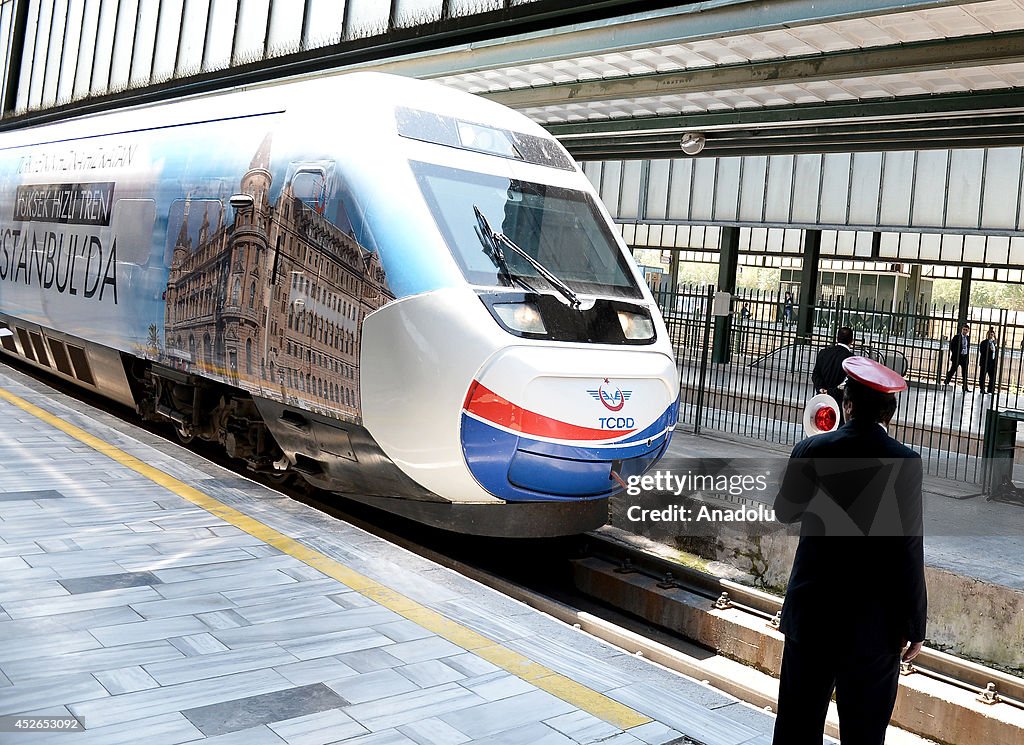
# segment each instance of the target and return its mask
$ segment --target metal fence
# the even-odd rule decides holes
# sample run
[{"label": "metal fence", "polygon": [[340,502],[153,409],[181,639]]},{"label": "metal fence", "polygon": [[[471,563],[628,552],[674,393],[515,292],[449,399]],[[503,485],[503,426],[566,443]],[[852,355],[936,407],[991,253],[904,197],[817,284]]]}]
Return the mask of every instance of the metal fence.
[{"label": "metal fence", "polygon": [[[951,386],[944,385],[950,364],[949,339],[959,331],[957,307],[932,305],[924,307],[882,305],[874,301],[846,302],[841,298],[813,307],[811,333],[799,335],[796,320],[798,306],[788,313],[781,293],[740,290],[732,296],[728,317],[713,316],[714,286],[685,286],[676,291],[655,291],[675,347],[681,379],[680,427],[696,432],[716,431],[770,443],[791,445],[803,438],[803,408],[813,392],[810,376],[818,350],[834,343],[836,331],[843,325],[854,329],[856,353],[869,356],[903,373],[910,388],[899,396],[899,407],[890,432],[922,454],[929,474],[972,483],[982,482],[986,411],[1024,408],[1024,319],[1001,309],[977,309],[970,314],[971,340],[966,394],[959,369]],[[994,393],[978,390],[979,348],[989,329],[995,330],[998,346]]]}]

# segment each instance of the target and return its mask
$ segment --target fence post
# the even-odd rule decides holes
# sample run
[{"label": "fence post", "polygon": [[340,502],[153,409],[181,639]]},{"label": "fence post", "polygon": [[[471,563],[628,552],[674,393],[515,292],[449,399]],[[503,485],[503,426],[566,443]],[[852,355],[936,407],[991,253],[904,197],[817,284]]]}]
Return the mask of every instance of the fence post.
[{"label": "fence post", "polygon": [[[739,227],[721,227],[720,250],[720,261],[717,290],[729,293],[733,298],[736,293],[736,280],[739,252]],[[732,329],[732,302],[730,301],[730,313],[723,317],[716,316],[714,321],[715,325],[715,334],[712,358],[715,363],[729,363],[731,355],[730,337]]]},{"label": "fence post", "polygon": [[1006,358],[1006,343],[1009,337],[1007,319],[1008,312],[1006,308],[1000,309],[999,335],[997,340],[998,346],[998,352],[997,367],[994,376],[994,382],[993,386],[994,392],[990,404],[990,409],[995,410],[999,409],[998,403],[1003,394],[1005,389],[1008,397],[1009,380],[1004,385],[1003,381]]},{"label": "fence post", "polygon": [[712,321],[712,306],[715,289],[713,285],[708,285],[706,291],[704,321],[704,329],[699,376],[698,394],[694,422],[694,434],[700,434],[704,401],[704,394],[708,381],[708,369],[710,338]]}]

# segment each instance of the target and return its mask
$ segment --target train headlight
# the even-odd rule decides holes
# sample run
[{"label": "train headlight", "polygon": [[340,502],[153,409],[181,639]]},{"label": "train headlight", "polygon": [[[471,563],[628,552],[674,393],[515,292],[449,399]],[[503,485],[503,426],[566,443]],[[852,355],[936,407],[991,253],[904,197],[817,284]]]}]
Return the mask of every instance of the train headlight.
[{"label": "train headlight", "polygon": [[653,323],[650,317],[643,314],[621,310],[617,310],[617,316],[625,338],[631,340],[642,340],[654,338],[654,328]]},{"label": "train headlight", "polygon": [[529,301],[519,303],[496,303],[492,305],[493,310],[504,324],[510,329],[524,333],[539,334],[546,334],[547,330],[537,306]]}]

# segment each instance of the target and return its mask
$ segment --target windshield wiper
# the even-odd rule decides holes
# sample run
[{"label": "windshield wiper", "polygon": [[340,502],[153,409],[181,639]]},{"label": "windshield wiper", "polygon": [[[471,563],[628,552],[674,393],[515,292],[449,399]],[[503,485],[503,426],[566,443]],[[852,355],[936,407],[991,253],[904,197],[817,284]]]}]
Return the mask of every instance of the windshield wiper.
[{"label": "windshield wiper", "polygon": [[499,275],[509,286],[516,284],[529,292],[536,292],[535,288],[521,275],[513,272],[509,266],[503,250],[494,232],[478,207],[474,206],[474,210],[478,224],[474,229],[483,247],[483,251],[499,270]]},{"label": "windshield wiper", "polygon": [[474,210],[478,224],[476,231],[484,247],[484,252],[492,261],[509,283],[517,282],[527,290],[535,292],[521,276],[511,271],[504,253],[505,249],[509,250],[526,260],[545,280],[569,301],[571,307],[578,308],[581,303],[576,293],[563,281],[532,256],[501,232],[494,231],[480,209],[474,204]]}]

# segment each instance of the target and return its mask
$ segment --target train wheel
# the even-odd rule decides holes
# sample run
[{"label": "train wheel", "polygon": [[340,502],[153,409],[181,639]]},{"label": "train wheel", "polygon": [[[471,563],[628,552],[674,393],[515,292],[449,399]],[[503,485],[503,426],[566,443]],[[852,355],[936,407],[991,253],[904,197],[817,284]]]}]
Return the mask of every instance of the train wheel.
[{"label": "train wheel", "polygon": [[284,487],[291,483],[294,478],[294,474],[289,471],[276,471],[272,472],[265,472],[264,475],[269,483],[277,487]]},{"label": "train wheel", "polygon": [[195,432],[192,427],[182,423],[174,423],[174,430],[179,442],[185,445],[192,443],[195,438]]},{"label": "train wheel", "polygon": [[293,481],[295,474],[290,468],[291,462],[282,453],[282,457],[275,462],[271,471],[263,471],[263,473],[269,483],[278,487],[282,487],[289,484]]}]

